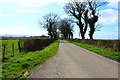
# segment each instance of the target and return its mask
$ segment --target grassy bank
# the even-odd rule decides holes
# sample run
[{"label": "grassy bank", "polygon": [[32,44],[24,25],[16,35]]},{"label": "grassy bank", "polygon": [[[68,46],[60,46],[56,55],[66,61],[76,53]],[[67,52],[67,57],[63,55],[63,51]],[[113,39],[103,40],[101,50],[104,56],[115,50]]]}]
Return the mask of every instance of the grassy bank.
[{"label": "grassy bank", "polygon": [[113,59],[117,61],[120,61],[119,54],[120,56],[120,52],[116,52],[112,50],[107,50],[103,48],[99,48],[92,45],[84,44],[76,42],[71,41],[67,41],[76,45],[84,48],[91,51],[103,56],[107,57],[108,58]]},{"label": "grassy bank", "polygon": [[68,41],[72,41],[84,44],[92,45],[97,47],[106,49],[110,49],[114,51],[120,51],[120,47],[119,49],[120,44],[120,40],[107,40],[93,39],[72,39]]},{"label": "grassy bank", "polygon": [[58,50],[59,42],[60,41],[56,41],[50,45],[42,50],[40,50],[33,52],[22,52],[14,57],[9,58],[6,62],[3,63],[2,76],[4,78],[15,78],[26,77],[27,75],[23,76],[23,75],[27,70],[28,74],[29,75],[34,69],[47,60],[56,54]]}]

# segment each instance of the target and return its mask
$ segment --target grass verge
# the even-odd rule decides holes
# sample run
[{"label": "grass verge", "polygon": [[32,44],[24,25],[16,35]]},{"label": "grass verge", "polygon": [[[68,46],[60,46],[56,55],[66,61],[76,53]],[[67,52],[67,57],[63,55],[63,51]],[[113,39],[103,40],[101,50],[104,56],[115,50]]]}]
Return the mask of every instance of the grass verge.
[{"label": "grass verge", "polygon": [[26,72],[26,71],[30,74],[33,70],[47,60],[52,57],[57,53],[59,44],[59,41],[56,41],[44,49],[42,50],[40,50],[33,52],[24,53],[22,52],[14,57],[9,58],[9,60],[8,60],[5,62],[4,62],[2,66],[3,66],[2,71],[2,76],[3,80],[7,80],[7,78],[20,78],[20,77],[24,78],[27,77],[22,75]]},{"label": "grass verge", "polygon": [[120,56],[120,52],[116,52],[111,50],[107,50],[103,48],[99,48],[92,45],[84,44],[71,41],[66,40],[69,42],[76,45],[91,51],[103,56],[117,61],[119,62],[120,61],[119,54]]}]

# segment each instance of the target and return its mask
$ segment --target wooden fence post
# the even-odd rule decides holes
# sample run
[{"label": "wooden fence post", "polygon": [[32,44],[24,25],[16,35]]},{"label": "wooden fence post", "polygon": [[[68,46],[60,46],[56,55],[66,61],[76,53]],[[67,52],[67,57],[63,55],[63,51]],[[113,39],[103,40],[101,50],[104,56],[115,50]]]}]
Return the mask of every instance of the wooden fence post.
[{"label": "wooden fence post", "polygon": [[14,56],[14,43],[12,43],[12,51],[13,55],[11,56]]},{"label": "wooden fence post", "polygon": [[21,51],[20,40],[19,42],[18,40],[18,49],[20,53]]},{"label": "wooden fence post", "polygon": [[3,45],[3,51],[2,60],[4,63],[5,55],[6,45]]}]

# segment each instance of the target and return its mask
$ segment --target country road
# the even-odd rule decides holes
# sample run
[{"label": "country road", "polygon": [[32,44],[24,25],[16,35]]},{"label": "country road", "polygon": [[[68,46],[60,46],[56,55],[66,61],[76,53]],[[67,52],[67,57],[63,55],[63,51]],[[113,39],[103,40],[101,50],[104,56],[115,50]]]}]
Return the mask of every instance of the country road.
[{"label": "country road", "polygon": [[82,48],[72,44],[65,41],[60,40],[62,41],[60,41],[59,49],[58,53],[52,58],[47,61],[43,64],[34,70],[32,74],[29,76],[27,77],[30,78],[118,78],[118,63],[109,59],[106,58],[99,55],[97,55],[97,54]]}]

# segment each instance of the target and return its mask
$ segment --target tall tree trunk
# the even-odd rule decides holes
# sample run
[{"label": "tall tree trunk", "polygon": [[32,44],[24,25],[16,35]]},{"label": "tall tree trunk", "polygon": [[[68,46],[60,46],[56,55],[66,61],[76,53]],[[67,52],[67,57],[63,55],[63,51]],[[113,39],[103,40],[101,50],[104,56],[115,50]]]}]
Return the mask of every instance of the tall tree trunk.
[{"label": "tall tree trunk", "polygon": [[93,34],[89,34],[90,39],[93,39]]},{"label": "tall tree trunk", "polygon": [[50,30],[48,35],[50,35],[51,39],[53,39],[53,35],[51,31]]},{"label": "tall tree trunk", "polygon": [[73,34],[74,33],[70,32],[70,38],[73,39]]},{"label": "tall tree trunk", "polygon": [[57,32],[53,32],[54,39],[57,40]]},{"label": "tall tree trunk", "polygon": [[86,39],[85,38],[84,34],[81,34],[82,39]]},{"label": "tall tree trunk", "polygon": [[80,32],[82,39],[85,39],[85,35],[83,31],[83,30],[80,29]]},{"label": "tall tree trunk", "polygon": [[84,20],[85,22],[84,34],[84,36],[87,30],[88,25],[87,20]]},{"label": "tall tree trunk", "polygon": [[95,31],[95,24],[98,20],[98,15],[97,17],[93,11],[93,18],[91,18],[91,20],[89,24],[90,26],[90,31],[89,35],[90,39],[93,39],[93,35]]},{"label": "tall tree trunk", "polygon": [[84,36],[86,32],[88,27],[88,21],[87,23],[88,17],[88,10],[86,10],[84,16],[85,27],[84,28]]},{"label": "tall tree trunk", "polygon": [[93,39],[93,35],[95,31],[94,24],[92,24],[91,26],[90,24],[90,28],[89,35],[90,39]]},{"label": "tall tree trunk", "polygon": [[69,31],[68,35],[68,39],[70,39],[70,35],[71,36]]},{"label": "tall tree trunk", "polygon": [[80,32],[82,39],[85,39],[83,28],[84,26],[81,21],[81,20],[80,18],[79,22],[78,26],[79,25]]}]

